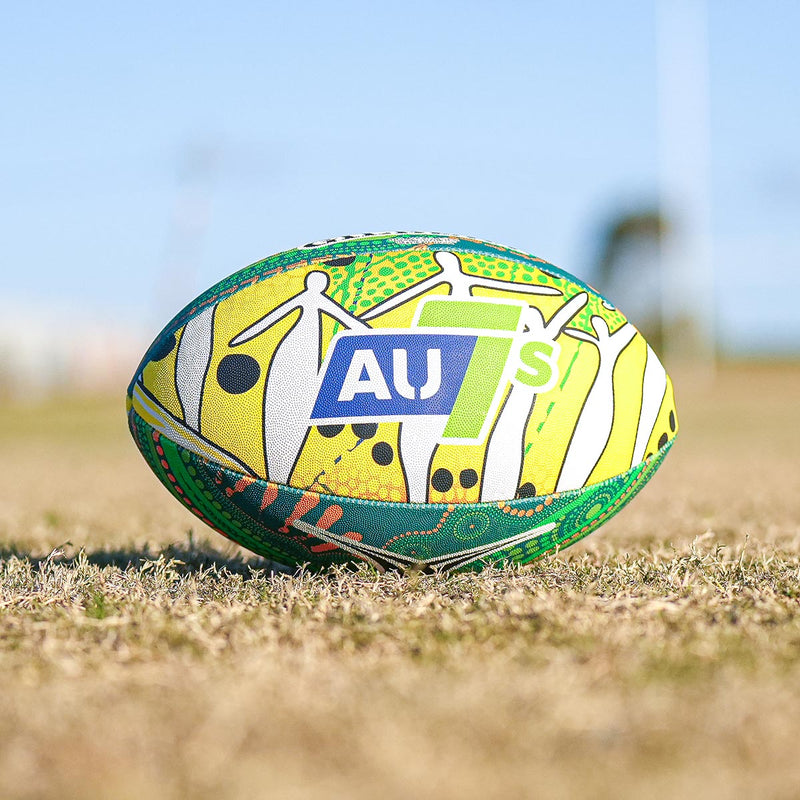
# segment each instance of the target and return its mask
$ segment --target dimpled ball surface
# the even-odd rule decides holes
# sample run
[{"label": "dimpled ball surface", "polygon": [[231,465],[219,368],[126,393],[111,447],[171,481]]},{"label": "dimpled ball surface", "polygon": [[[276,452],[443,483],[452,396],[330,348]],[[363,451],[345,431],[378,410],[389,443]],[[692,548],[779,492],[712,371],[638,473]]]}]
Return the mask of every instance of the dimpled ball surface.
[{"label": "dimpled ball surface", "polygon": [[673,443],[677,425],[671,381],[651,348],[619,310],[580,280],[538,258],[476,239],[438,234],[394,232],[314,242],[254,264],[215,285],[177,315],[149,347],[128,389],[128,422],[136,444],[159,479],[198,518],[246,548],[283,564],[321,566],[363,559],[377,567],[472,568],[503,560],[525,562],[584,537],[624,506],[654,473]]}]

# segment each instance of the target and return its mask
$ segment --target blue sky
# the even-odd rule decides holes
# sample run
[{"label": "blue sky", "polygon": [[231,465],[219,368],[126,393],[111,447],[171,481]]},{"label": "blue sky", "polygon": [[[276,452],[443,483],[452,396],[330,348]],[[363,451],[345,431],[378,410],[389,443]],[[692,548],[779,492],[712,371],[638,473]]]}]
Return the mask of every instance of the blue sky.
[{"label": "blue sky", "polygon": [[[656,201],[659,171],[655,1],[601,3],[490,2],[388,3],[38,3],[7,6],[0,31],[2,267],[5,303],[74,307],[76,314],[112,317],[157,332],[173,311],[218,279],[264,256],[310,240],[363,230],[422,229],[475,235],[530,251],[588,278],[599,231],[612,213]],[[797,54],[800,3],[709,0],[712,221],[718,327],[727,348],[800,350],[800,320],[795,299],[800,291],[800,59]],[[189,247],[187,228],[174,220],[191,211],[193,198],[202,205],[203,237]],[[185,174],[196,153],[208,155],[195,185]]]}]

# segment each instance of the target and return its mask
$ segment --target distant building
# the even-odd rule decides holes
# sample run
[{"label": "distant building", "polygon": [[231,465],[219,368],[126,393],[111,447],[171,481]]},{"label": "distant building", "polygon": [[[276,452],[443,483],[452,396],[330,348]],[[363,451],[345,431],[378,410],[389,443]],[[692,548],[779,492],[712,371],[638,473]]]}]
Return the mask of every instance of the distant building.
[{"label": "distant building", "polygon": [[146,334],[123,323],[74,315],[63,310],[22,303],[4,304],[0,305],[0,397],[21,397],[59,392],[110,392],[123,390],[131,376],[148,342]]}]

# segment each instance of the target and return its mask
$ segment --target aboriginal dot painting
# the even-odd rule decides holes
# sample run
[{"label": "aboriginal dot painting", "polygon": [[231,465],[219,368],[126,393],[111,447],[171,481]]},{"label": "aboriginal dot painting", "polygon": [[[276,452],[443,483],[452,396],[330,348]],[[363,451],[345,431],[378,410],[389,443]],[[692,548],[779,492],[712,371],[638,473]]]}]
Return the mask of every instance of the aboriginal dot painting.
[{"label": "aboriginal dot painting", "polygon": [[393,233],[315,242],[254,264],[213,287],[183,311],[164,329],[145,355],[128,391],[129,423],[137,445],[161,481],[198,517],[247,548],[286,564],[324,565],[358,558],[380,566],[473,567],[496,559],[528,560],[586,535],[623,506],[658,467],[678,432],[671,382],[651,348],[619,311],[584,283],[546,262],[500,246],[466,238],[431,234]]}]

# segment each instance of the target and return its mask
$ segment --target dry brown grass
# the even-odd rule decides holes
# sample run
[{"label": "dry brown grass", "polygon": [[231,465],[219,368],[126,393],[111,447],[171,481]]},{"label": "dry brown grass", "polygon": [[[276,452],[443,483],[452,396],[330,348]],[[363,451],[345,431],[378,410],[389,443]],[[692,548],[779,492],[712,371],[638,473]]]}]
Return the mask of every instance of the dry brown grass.
[{"label": "dry brown grass", "polygon": [[64,403],[55,408],[12,406],[0,410],[0,456],[7,467],[0,508],[0,798],[457,797],[798,797],[800,765],[795,755],[800,737],[800,426],[797,422],[800,366],[725,367],[712,386],[676,374],[683,433],[663,469],[629,509],[583,543],[528,568],[449,576],[377,575],[369,570],[297,576],[269,572],[269,565],[204,532],[157,484],[127,439],[121,403]]}]

